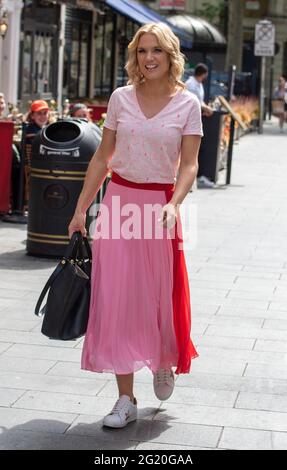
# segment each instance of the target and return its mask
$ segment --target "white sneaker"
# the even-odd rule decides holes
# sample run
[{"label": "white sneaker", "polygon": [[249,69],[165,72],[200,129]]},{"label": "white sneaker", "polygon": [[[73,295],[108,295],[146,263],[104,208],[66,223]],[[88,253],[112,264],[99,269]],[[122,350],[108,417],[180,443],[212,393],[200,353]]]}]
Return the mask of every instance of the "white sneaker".
[{"label": "white sneaker", "polygon": [[121,395],[115,404],[112,410],[109,414],[104,417],[103,424],[105,426],[113,428],[121,428],[125,427],[128,423],[137,419],[137,402],[135,398],[133,403],[132,403],[129,396],[125,395]]},{"label": "white sneaker", "polygon": [[153,384],[154,388],[154,392],[157,398],[162,401],[166,400],[172,395],[174,388],[174,375],[172,369],[166,369],[160,368],[155,374],[154,372]]},{"label": "white sneaker", "polygon": [[215,187],[215,183],[214,183],[207,178],[208,177],[201,175],[203,176],[198,177],[197,182],[198,187],[201,188],[211,188]]}]

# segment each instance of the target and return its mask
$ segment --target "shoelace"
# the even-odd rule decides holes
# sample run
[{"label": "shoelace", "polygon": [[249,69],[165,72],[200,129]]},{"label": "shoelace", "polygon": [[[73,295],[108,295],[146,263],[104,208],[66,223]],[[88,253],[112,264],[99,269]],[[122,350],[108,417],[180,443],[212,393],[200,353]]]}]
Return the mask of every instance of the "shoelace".
[{"label": "shoelace", "polygon": [[[118,399],[115,404],[111,412],[110,411],[110,415],[117,413],[119,413],[121,411],[121,407],[120,404],[121,400],[119,399]],[[127,409],[127,404],[124,404],[124,408]]]},{"label": "shoelace", "polygon": [[171,377],[171,373],[170,370],[164,369],[162,369],[155,373],[156,377],[156,379],[158,383],[167,383],[168,385],[168,381]]}]

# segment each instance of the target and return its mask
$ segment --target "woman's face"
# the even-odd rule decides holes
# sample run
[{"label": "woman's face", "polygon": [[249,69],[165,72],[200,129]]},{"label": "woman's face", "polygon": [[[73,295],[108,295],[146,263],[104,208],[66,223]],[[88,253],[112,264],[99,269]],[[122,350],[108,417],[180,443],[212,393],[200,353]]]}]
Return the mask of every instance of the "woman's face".
[{"label": "woman's face", "polygon": [[48,122],[49,114],[49,110],[40,110],[42,111],[33,112],[31,116],[31,117],[36,124],[41,128],[45,126]]},{"label": "woman's face", "polygon": [[140,71],[144,76],[148,80],[162,80],[168,77],[170,65],[170,59],[169,55],[159,44],[157,39],[155,35],[151,33],[144,33],[140,38],[137,49],[137,58]]}]

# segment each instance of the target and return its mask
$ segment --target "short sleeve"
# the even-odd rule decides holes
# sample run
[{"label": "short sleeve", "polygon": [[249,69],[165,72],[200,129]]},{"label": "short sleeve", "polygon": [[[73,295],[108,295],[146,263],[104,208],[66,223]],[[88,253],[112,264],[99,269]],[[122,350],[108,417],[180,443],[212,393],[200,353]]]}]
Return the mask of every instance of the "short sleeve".
[{"label": "short sleeve", "polygon": [[117,130],[118,112],[118,103],[117,90],[115,90],[111,95],[108,104],[106,116],[104,123],[104,127],[106,127],[112,130]]},{"label": "short sleeve", "polygon": [[197,97],[193,96],[192,100],[190,102],[190,112],[188,113],[187,120],[183,128],[182,136],[183,135],[199,135],[203,136],[202,124],[201,113],[201,108],[200,103]]}]

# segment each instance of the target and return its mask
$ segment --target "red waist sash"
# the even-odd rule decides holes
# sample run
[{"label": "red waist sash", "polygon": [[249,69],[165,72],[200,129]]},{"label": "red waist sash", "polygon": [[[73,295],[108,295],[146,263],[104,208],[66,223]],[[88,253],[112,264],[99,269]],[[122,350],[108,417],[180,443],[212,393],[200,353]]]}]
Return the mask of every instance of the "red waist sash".
[{"label": "red waist sash", "polygon": [[[181,235],[178,234],[177,223],[176,224],[172,240],[173,258],[173,291],[172,295],[173,305],[173,319],[177,343],[178,355],[178,360],[176,374],[187,373],[190,371],[191,359],[197,357],[198,354],[190,338],[191,322],[191,314],[190,297],[188,277],[183,249],[179,249],[183,242]],[[133,188],[149,190],[158,190],[165,191],[166,199],[167,203],[171,200],[174,189],[174,184],[164,183],[137,183],[126,180],[114,172],[111,179],[114,183]]]}]

